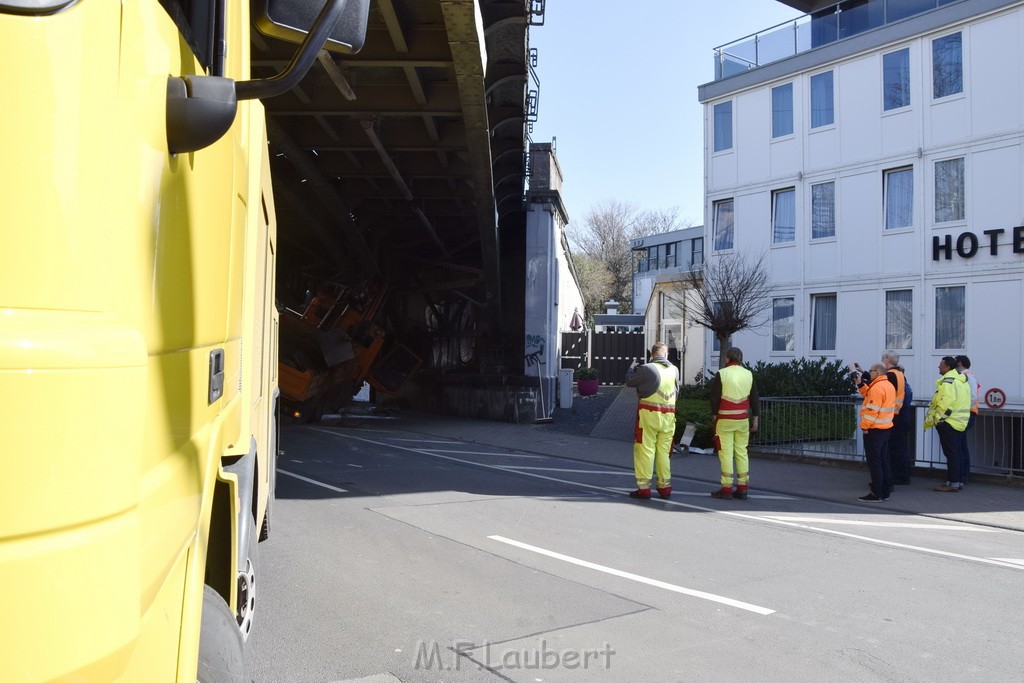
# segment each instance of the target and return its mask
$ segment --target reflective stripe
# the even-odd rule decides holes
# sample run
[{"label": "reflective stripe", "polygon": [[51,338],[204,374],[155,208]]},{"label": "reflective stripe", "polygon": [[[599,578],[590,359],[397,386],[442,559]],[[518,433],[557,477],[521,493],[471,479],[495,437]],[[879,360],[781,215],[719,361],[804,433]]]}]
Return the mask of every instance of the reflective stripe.
[{"label": "reflective stripe", "polygon": [[666,405],[647,403],[640,401],[637,407],[642,410],[647,410],[665,413],[675,413],[675,407]]},{"label": "reflective stripe", "polygon": [[723,398],[719,402],[718,416],[727,419],[743,419],[748,417],[749,411],[749,400],[745,399],[741,401],[733,401]]}]

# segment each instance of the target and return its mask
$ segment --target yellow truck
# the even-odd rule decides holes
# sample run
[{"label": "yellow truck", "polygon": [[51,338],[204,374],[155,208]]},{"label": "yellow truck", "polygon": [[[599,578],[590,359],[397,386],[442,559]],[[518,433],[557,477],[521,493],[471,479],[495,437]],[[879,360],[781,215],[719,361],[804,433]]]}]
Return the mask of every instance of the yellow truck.
[{"label": "yellow truck", "polygon": [[[0,668],[0,681],[243,681],[247,677],[247,642],[258,601],[257,540],[267,536],[277,448],[277,316],[274,299],[276,230],[263,99],[293,87],[322,48],[354,52],[365,36],[367,0],[0,0],[0,88],[5,102],[0,137]],[[254,24],[269,35],[302,43],[288,69],[271,79],[249,80],[249,47]]]}]

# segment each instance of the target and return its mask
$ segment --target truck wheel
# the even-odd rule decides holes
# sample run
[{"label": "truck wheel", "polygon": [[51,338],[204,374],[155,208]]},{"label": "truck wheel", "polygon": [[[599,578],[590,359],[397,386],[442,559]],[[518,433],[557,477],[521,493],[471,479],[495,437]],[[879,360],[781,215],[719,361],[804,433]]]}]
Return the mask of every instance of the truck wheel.
[{"label": "truck wheel", "polygon": [[197,676],[197,683],[244,683],[248,680],[244,644],[236,620],[229,607],[220,595],[211,586],[204,586],[204,591]]},{"label": "truck wheel", "polygon": [[256,534],[255,522],[250,516],[249,543],[244,566],[240,568],[237,579],[237,602],[238,608],[237,621],[238,629],[244,641],[248,641],[251,631],[255,614],[256,596],[256,578],[258,562],[258,540]]}]

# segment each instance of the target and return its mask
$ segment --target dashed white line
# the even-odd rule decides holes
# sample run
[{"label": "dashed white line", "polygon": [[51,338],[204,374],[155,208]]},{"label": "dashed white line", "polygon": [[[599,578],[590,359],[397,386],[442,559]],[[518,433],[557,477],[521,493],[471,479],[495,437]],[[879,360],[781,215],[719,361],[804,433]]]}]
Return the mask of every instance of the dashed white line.
[{"label": "dashed white line", "polygon": [[763,615],[769,615],[775,612],[774,610],[718,595],[684,587],[601,565],[496,535],[490,535],[489,539],[580,566],[652,586],[741,609]]},{"label": "dashed white line", "polygon": [[307,477],[283,470],[279,468],[276,471],[281,474],[330,490],[342,493],[348,493],[348,491]]}]

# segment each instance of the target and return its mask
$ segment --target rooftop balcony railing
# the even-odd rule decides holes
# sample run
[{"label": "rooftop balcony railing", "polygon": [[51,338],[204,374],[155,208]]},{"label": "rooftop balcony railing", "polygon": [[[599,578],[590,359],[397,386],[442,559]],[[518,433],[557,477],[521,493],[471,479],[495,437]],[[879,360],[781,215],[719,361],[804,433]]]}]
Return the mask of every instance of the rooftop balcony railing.
[{"label": "rooftop balcony railing", "polygon": [[968,0],[844,0],[833,5],[772,27],[716,48],[714,52],[715,66],[715,81],[734,75],[871,30],[932,10],[944,5]]}]

